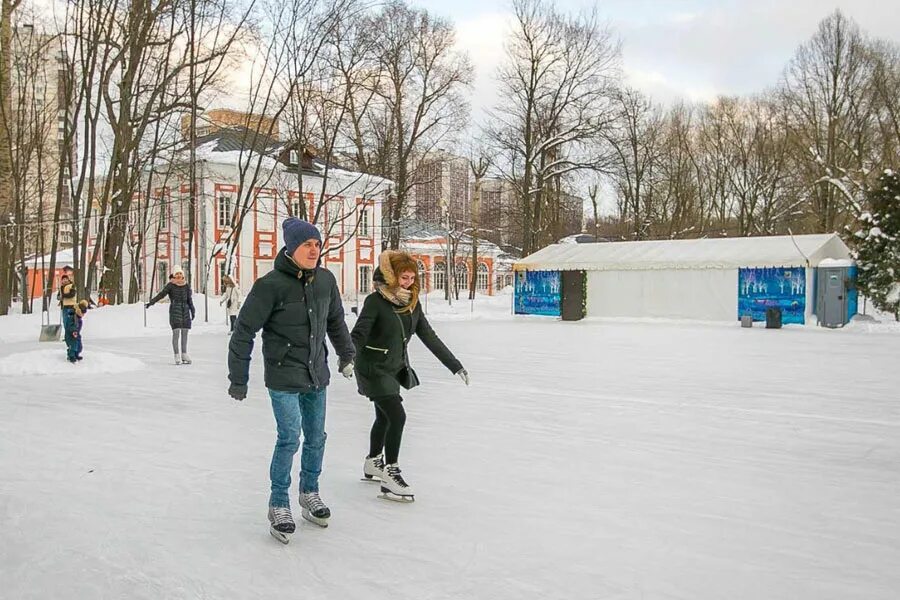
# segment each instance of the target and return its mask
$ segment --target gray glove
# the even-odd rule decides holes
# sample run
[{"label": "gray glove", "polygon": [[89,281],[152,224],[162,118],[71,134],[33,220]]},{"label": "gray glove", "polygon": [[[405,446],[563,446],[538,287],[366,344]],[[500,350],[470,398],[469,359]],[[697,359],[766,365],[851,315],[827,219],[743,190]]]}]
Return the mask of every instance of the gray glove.
[{"label": "gray glove", "polygon": [[246,398],[247,394],[247,385],[240,385],[232,383],[228,389],[228,393],[234,400],[241,401]]},{"label": "gray glove", "polygon": [[352,379],[354,372],[354,364],[351,360],[351,362],[343,363],[339,366],[340,373],[347,379]]},{"label": "gray glove", "polygon": [[468,386],[470,385],[470,378],[468,372],[464,368],[459,370],[456,374],[456,375],[460,377],[464,383]]}]

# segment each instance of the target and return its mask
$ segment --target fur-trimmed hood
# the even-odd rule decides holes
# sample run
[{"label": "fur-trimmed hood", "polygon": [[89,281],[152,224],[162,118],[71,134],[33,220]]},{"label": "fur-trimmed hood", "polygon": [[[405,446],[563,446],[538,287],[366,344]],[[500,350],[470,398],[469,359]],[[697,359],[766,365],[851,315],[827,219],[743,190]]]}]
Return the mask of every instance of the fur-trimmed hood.
[{"label": "fur-trimmed hood", "polygon": [[[389,301],[407,311],[412,312],[416,307],[420,290],[418,268],[418,263],[406,252],[390,250],[386,250],[379,256],[379,265],[376,269],[373,278],[377,291]],[[415,280],[410,290],[405,290],[399,286],[399,274],[406,271],[411,271],[417,274]]]}]

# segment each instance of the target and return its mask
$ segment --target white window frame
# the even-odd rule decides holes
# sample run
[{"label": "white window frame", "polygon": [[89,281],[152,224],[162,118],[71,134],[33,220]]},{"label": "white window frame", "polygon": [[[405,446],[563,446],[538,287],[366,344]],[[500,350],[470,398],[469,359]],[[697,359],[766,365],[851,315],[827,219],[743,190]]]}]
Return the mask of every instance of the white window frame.
[{"label": "white window frame", "polygon": [[[219,228],[222,229],[230,228],[232,208],[231,204],[232,200],[231,196],[227,194],[222,193],[218,196],[216,205],[217,211],[217,223]],[[223,208],[223,203],[225,204],[224,209]]]},{"label": "white window frame", "polygon": [[359,237],[369,237],[369,215],[367,207],[362,207],[360,210],[358,232]]},{"label": "white window frame", "polygon": [[489,287],[490,275],[490,270],[487,264],[479,261],[476,272],[476,291],[487,292]]},{"label": "white window frame", "polygon": [[372,269],[371,265],[360,265],[358,268],[358,279],[357,284],[359,293],[368,293],[372,290],[370,285],[372,274]]}]

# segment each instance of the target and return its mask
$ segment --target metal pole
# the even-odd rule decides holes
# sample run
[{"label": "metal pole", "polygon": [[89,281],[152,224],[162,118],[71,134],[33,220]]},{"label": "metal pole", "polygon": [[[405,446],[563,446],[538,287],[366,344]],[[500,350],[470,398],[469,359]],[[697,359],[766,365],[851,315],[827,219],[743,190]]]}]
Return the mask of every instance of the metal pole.
[{"label": "metal pole", "polygon": [[209,274],[207,254],[207,227],[206,216],[207,210],[205,198],[204,175],[205,158],[201,163],[200,177],[198,182],[199,194],[199,203],[197,203],[199,214],[200,229],[199,246],[200,259],[199,263],[201,274],[202,287],[204,295],[204,322],[208,323],[209,313],[208,290],[208,278]]}]

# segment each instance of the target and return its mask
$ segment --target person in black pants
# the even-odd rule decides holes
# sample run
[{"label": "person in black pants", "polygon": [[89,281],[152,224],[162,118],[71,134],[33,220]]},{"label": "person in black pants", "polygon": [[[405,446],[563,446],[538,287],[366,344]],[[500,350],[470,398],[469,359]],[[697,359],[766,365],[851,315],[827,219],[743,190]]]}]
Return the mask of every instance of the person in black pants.
[{"label": "person in black pants", "polygon": [[375,291],[366,298],[351,336],[357,351],[355,366],[359,393],[369,398],[375,406],[375,421],[370,432],[370,448],[364,464],[364,475],[366,479],[381,481],[381,490],[388,499],[411,501],[414,497],[412,489],[402,476],[398,463],[399,454],[406,417],[399,388],[411,389],[420,383],[410,364],[407,345],[413,334],[418,335],[428,349],[452,372],[469,385],[469,375],[460,362],[437,336],[428,322],[418,301],[419,289],[417,263],[408,253],[387,250],[382,254],[373,278]]}]

